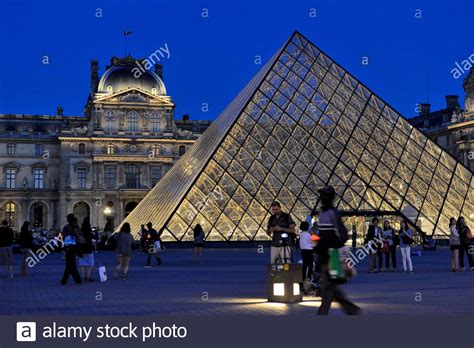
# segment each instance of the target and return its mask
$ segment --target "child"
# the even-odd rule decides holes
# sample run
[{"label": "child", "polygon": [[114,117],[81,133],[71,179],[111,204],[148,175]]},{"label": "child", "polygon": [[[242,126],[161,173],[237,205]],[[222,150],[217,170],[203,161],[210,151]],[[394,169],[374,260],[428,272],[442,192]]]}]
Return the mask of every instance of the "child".
[{"label": "child", "polygon": [[309,279],[310,281],[313,273],[313,250],[315,243],[312,238],[312,234],[309,231],[309,224],[306,220],[300,223],[300,240],[299,240],[302,257],[303,263],[303,280]]}]

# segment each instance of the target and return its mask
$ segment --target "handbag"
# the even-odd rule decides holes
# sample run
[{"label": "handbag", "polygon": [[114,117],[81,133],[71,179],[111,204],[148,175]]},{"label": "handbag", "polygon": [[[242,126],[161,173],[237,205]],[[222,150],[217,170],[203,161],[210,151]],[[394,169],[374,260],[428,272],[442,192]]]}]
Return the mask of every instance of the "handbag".
[{"label": "handbag", "polygon": [[67,235],[64,239],[64,243],[63,241],[64,246],[75,246],[76,244],[76,237],[72,235]]},{"label": "handbag", "polygon": [[474,237],[472,237],[472,233],[470,229],[467,227],[466,226],[467,231],[466,232],[466,236],[468,240],[470,240]]},{"label": "handbag", "polygon": [[389,245],[388,241],[383,241],[383,244],[380,250],[382,252],[389,252]]},{"label": "handbag", "polygon": [[400,237],[398,235],[394,234],[392,238],[394,246],[398,246],[400,243]]}]

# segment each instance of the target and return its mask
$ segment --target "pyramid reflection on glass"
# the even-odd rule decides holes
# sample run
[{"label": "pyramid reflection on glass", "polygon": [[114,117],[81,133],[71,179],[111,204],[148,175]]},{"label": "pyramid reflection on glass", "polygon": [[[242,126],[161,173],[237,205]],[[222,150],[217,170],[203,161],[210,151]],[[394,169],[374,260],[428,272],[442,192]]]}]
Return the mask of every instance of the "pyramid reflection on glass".
[{"label": "pyramid reflection on glass", "polygon": [[268,240],[265,230],[271,201],[276,200],[298,220],[304,219],[316,202],[318,188],[327,184],[333,185],[338,193],[337,204],[339,209],[349,211],[395,211],[414,223],[427,234],[446,234],[450,216],[465,216],[467,224],[474,227],[474,181],[472,173],[419,131],[413,127],[398,113],[296,31],[285,44],[249,83],[194,145],[171,169],[124,221],[130,223],[134,232],[139,231],[140,225],[152,221],[157,230],[165,225],[164,240],[188,241],[193,239],[192,228],[199,222],[207,233],[207,240]]}]

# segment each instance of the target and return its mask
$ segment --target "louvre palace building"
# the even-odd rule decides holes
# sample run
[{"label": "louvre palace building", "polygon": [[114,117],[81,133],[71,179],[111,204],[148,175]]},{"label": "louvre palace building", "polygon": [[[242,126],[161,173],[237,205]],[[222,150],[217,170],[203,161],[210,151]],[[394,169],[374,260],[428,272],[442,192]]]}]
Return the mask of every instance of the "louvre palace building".
[{"label": "louvre palace building", "polygon": [[147,71],[136,79],[132,70],[141,60],[136,60],[129,56],[125,58],[113,58],[100,77],[98,61],[91,61],[90,72],[90,89],[83,116],[64,116],[62,107],[58,107],[56,115],[0,114],[0,218],[6,220],[17,232],[24,220],[30,221],[32,227],[42,230],[55,230],[63,226],[68,213],[75,213],[81,223],[86,216],[90,217],[92,226],[110,231],[128,215],[148,192],[189,148],[209,125],[209,121],[190,121],[186,114],[181,120],[174,120],[175,103],[167,93],[163,80],[162,65],[156,64],[153,71]]}]

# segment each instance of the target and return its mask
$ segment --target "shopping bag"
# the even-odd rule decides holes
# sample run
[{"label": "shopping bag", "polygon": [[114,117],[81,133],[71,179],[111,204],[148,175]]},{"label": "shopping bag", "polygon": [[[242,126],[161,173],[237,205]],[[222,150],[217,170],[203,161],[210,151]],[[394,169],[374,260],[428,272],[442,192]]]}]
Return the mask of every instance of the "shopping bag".
[{"label": "shopping bag", "polygon": [[329,251],[329,260],[328,269],[330,278],[334,280],[341,281],[345,281],[346,279],[346,274],[342,265],[339,254],[339,250],[337,249],[330,248]]},{"label": "shopping bag", "polygon": [[99,266],[99,273],[100,281],[103,282],[107,281],[107,275],[106,266],[102,264],[102,265]]}]

